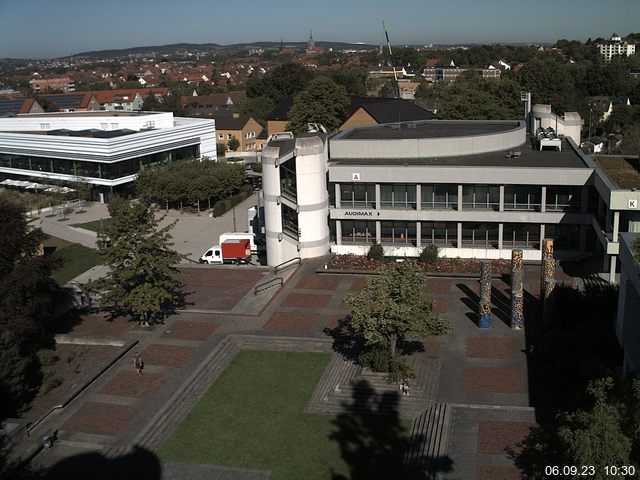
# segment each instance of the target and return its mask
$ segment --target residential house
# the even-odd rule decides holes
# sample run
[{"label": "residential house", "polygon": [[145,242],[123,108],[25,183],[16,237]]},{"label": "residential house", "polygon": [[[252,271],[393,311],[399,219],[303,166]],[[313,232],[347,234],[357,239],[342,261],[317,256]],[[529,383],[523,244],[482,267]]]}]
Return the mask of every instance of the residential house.
[{"label": "residential house", "polygon": [[236,138],[240,144],[236,152],[254,152],[258,150],[258,145],[263,145],[263,141],[258,142],[257,139],[263,129],[261,125],[250,116],[237,113],[230,114],[221,114],[213,116],[216,124],[217,143],[228,143],[232,138]]},{"label": "residential house", "polygon": [[600,96],[593,96],[588,98],[589,107],[596,108],[604,113],[600,118],[594,118],[593,120],[597,122],[601,121],[605,121],[609,118],[613,111],[614,107],[624,105],[629,106],[631,105],[629,97]]},{"label": "residential house", "polygon": [[185,96],[181,97],[181,102],[186,116],[203,117],[211,117],[222,111],[228,111],[240,105],[246,101],[246,92],[242,91],[234,91],[236,92],[209,94],[211,95],[191,96]]},{"label": "residential house", "polygon": [[75,91],[75,85],[69,76],[59,77],[46,79],[35,73],[34,77],[28,82],[31,88],[35,93],[45,92],[48,90],[60,90],[65,93],[71,92]]},{"label": "residential house", "polygon": [[40,97],[57,106],[59,112],[72,112],[95,111],[100,110],[100,105],[92,92],[76,92],[72,93],[39,95]]},{"label": "residential house", "polygon": [[40,106],[36,100],[32,98],[8,98],[4,99],[0,99],[0,117],[7,116],[14,116],[19,114],[36,113],[44,113],[44,109]]}]

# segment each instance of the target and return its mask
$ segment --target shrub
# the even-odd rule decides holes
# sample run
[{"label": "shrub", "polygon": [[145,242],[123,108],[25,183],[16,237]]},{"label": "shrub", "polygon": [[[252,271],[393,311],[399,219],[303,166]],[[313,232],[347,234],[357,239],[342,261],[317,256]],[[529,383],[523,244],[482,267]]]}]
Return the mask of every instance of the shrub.
[{"label": "shrub", "polygon": [[43,395],[48,393],[62,384],[63,382],[62,378],[52,371],[48,370],[49,371],[45,371],[44,376],[42,387]]},{"label": "shrub", "polygon": [[430,244],[426,246],[421,252],[419,258],[420,263],[427,264],[436,264],[438,257],[438,246]]},{"label": "shrub", "polygon": [[388,372],[390,364],[389,349],[383,345],[379,345],[377,346],[373,346],[363,351],[359,356],[359,363],[364,367],[376,372]]},{"label": "shrub", "polygon": [[381,245],[376,242],[374,242],[371,246],[367,255],[368,260],[384,261],[384,251],[382,245]]},{"label": "shrub", "polygon": [[390,359],[389,364],[388,372],[387,381],[391,383],[399,383],[406,380],[413,379],[416,377],[415,373],[413,369],[408,363],[406,358],[398,355],[395,359]]},{"label": "shrub", "polygon": [[60,359],[54,350],[44,349],[37,352],[37,355],[41,365],[44,366],[50,366]]}]

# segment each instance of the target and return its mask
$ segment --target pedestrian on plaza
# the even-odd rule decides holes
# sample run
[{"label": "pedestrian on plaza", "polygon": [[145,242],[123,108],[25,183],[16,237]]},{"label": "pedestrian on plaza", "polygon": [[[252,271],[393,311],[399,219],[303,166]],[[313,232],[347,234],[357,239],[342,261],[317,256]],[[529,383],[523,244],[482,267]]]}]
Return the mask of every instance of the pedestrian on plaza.
[{"label": "pedestrian on plaza", "polygon": [[144,363],[142,359],[142,358],[138,352],[135,352],[134,357],[134,365],[136,369],[138,377],[139,376],[143,374]]},{"label": "pedestrian on plaza", "polygon": [[410,385],[408,381],[406,382],[405,383],[405,388],[404,393],[407,397],[409,395]]},{"label": "pedestrian on plaza", "polygon": [[400,383],[399,390],[400,390],[402,395],[404,395],[405,390],[405,386],[406,384],[404,380]]}]

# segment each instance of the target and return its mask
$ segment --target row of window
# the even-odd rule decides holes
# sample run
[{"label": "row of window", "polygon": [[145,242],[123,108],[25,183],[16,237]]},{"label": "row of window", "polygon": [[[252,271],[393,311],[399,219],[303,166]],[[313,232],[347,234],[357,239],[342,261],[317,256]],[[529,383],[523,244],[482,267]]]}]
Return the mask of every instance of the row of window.
[{"label": "row of window", "polygon": [[0,154],[0,167],[4,167],[41,172],[46,172],[91,178],[114,179],[136,174],[143,168],[150,167],[188,158],[197,158],[199,154],[199,146],[190,146],[112,163],[102,163],[85,161],[7,154]]},{"label": "row of window", "polygon": [[[504,223],[503,227],[502,242],[504,248],[517,247],[539,248],[540,238],[540,224],[524,224]],[[462,227],[462,246],[474,246],[499,248],[499,223],[477,223],[463,222]],[[442,246],[458,246],[458,225],[454,222],[420,222],[420,236],[422,245],[431,244]],[[381,244],[403,244],[409,246],[417,244],[417,237],[416,222],[392,221],[380,221]],[[376,240],[376,222],[370,221],[353,221],[341,220],[341,244],[369,244]],[[578,225],[545,225],[545,237],[555,239],[557,244],[561,248],[578,248],[579,236]]]},{"label": "row of window", "polygon": [[[541,211],[542,188],[538,186],[518,185],[504,185],[504,210],[513,210]],[[420,201],[421,208],[444,209],[458,209],[458,184],[422,184],[421,188]],[[498,210],[500,205],[500,187],[495,185],[477,185],[462,185],[462,207],[466,209],[491,209]],[[416,184],[380,184],[380,208],[417,208]],[[547,211],[576,211],[580,209],[581,187],[563,186],[547,186],[545,207]],[[342,208],[349,207],[376,208],[376,189],[374,184],[355,184],[340,184],[340,203]],[[329,192],[334,192],[335,186]]]}]

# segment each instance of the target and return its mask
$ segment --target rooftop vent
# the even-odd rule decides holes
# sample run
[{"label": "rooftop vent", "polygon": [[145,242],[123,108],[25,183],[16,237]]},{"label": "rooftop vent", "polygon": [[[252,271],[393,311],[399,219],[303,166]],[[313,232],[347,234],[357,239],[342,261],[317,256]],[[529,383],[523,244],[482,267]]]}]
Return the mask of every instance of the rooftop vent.
[{"label": "rooftop vent", "polygon": [[538,143],[539,150],[542,150],[544,148],[552,148],[561,151],[561,140],[556,131],[552,127],[544,128],[539,127],[536,135]]}]

